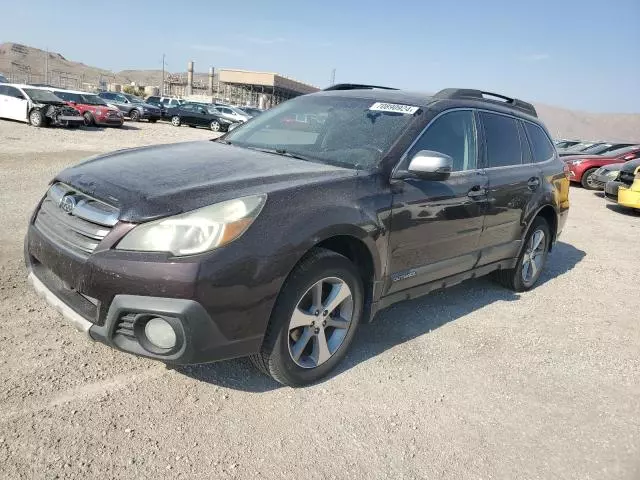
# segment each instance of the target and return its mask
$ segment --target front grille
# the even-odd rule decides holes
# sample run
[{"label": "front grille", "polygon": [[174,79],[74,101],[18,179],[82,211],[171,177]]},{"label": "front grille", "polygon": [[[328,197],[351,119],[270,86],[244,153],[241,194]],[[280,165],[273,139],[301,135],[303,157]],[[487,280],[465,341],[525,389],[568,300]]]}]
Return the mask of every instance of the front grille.
[{"label": "front grille", "polygon": [[117,323],[115,327],[114,334],[119,334],[135,339],[134,327],[134,323],[137,315],[133,313],[128,313],[123,315],[119,318]]},{"label": "front grille", "polygon": [[34,225],[41,233],[51,241],[69,249],[83,256],[88,256],[106,236],[117,222],[119,213],[117,209],[77,191],[63,183],[56,183],[50,188],[41,205],[36,217]]}]

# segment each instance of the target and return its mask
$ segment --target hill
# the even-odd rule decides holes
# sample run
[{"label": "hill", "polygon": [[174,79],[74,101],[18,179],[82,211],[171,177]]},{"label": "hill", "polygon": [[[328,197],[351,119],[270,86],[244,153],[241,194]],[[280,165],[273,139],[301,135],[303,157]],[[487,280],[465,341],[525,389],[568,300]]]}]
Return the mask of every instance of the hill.
[{"label": "hill", "polygon": [[[138,85],[160,85],[162,77],[162,70],[126,70],[115,72],[68,60],[59,53],[49,52],[16,43],[2,43],[0,47],[0,71],[13,81],[36,83],[45,83],[45,69],[49,69],[48,82],[72,88],[86,88],[108,83],[128,84],[135,81]],[[576,111],[536,103],[539,116],[545,123],[554,137],[616,140],[640,142],[640,114],[605,114]],[[207,73],[194,73],[194,81],[207,85],[208,77]],[[173,75],[184,76],[186,72],[174,72]]]}]

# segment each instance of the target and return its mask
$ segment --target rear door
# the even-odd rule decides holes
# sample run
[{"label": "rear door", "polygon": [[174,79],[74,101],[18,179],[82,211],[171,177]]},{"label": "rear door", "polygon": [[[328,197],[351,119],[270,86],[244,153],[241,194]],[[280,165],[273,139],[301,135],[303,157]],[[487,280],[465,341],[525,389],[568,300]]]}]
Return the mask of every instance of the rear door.
[{"label": "rear door", "polygon": [[481,256],[478,266],[517,256],[525,226],[525,220],[528,212],[535,207],[542,183],[542,170],[534,161],[522,121],[515,117],[494,112],[478,111],[484,142],[484,164],[489,183],[488,196],[488,209],[486,213],[483,231],[480,240]]},{"label": "rear door", "polygon": [[28,117],[28,101],[26,97],[18,88],[8,85],[0,86],[3,92],[1,101],[3,103],[0,107],[0,117],[22,121],[27,121]]},{"label": "rear door", "polygon": [[442,181],[408,178],[398,185],[393,195],[393,201],[389,243],[389,271],[392,279],[386,293],[390,293],[433,281],[472,269],[478,261],[478,242],[481,234],[487,199],[488,180],[482,169],[478,167],[478,148],[476,120],[472,109],[460,109],[446,112],[435,118],[410,150],[405,161],[409,161],[418,151],[429,150],[447,154],[453,158],[453,171],[447,180]]}]

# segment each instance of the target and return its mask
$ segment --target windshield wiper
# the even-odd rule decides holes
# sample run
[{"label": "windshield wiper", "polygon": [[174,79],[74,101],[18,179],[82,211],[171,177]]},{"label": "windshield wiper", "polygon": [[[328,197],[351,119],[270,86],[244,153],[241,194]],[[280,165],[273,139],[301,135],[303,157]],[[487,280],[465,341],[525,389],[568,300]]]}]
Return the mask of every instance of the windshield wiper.
[{"label": "windshield wiper", "polygon": [[246,146],[246,148],[267,153],[274,154],[291,158],[307,161],[315,162],[319,161],[310,157],[288,151],[285,149],[278,148],[272,149]]}]

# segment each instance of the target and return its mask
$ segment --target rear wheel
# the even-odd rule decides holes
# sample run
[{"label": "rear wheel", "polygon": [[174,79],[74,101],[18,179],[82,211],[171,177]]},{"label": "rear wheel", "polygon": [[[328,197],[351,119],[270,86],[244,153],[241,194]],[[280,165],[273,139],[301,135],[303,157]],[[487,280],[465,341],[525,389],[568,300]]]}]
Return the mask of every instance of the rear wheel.
[{"label": "rear wheel", "polygon": [[44,126],[44,116],[41,110],[37,109],[34,109],[30,112],[29,117],[29,122],[32,126],[36,127],[40,127]]},{"label": "rear wheel", "polygon": [[173,126],[179,127],[181,125],[181,121],[180,117],[176,115],[171,118],[171,122]]},{"label": "rear wheel", "polygon": [[90,126],[94,125],[95,122],[93,117],[91,113],[89,112],[85,112],[83,115],[84,121],[84,125],[86,126]]},{"label": "rear wheel", "polygon": [[210,122],[210,129],[213,131],[217,132],[221,130],[221,125],[218,121],[214,120]]},{"label": "rear wheel", "polygon": [[534,221],[528,233],[522,250],[517,260],[516,267],[512,269],[500,270],[496,271],[494,275],[495,279],[504,286],[517,292],[527,291],[533,287],[541,275],[548,253],[551,242],[551,236],[548,224],[545,219],[541,217],[537,217]]},{"label": "rear wheel", "polygon": [[134,109],[129,112],[129,116],[131,120],[131,121],[138,122],[140,119],[140,113],[135,109]]},{"label": "rear wheel", "polygon": [[315,382],[328,374],[344,357],[353,339],[363,311],[363,287],[361,278],[355,265],[345,257],[327,249],[314,249],[300,262],[287,279],[277,300],[271,316],[261,351],[251,357],[252,362],[261,371],[283,384],[291,386],[304,386]]},{"label": "rear wheel", "polygon": [[599,189],[595,182],[594,174],[598,168],[590,168],[583,173],[581,180],[581,185],[586,189],[592,190]]}]

